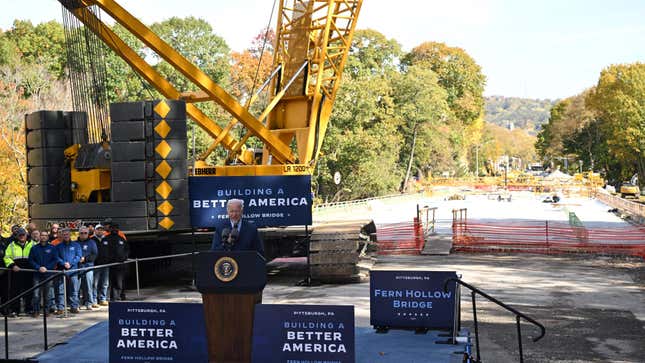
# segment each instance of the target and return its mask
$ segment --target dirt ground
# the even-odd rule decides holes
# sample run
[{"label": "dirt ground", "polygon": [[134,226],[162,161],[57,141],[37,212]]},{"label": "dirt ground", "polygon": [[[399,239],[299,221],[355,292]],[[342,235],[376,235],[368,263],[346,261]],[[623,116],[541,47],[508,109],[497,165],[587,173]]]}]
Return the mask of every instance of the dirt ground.
[{"label": "dirt ground", "polygon": [[[583,256],[499,255],[454,254],[446,257],[416,258],[403,258],[405,266],[416,262],[420,268],[431,267],[438,270],[454,269],[460,272],[463,279],[540,322],[546,327],[546,336],[535,344],[530,340],[539,333],[530,323],[522,323],[523,343],[525,362],[643,362],[645,355],[645,263],[642,259]],[[517,336],[514,316],[497,306],[477,297],[481,357],[483,362],[518,362]],[[472,305],[469,293],[462,289],[462,323],[474,333],[472,318]],[[400,258],[389,258],[378,262],[377,266],[395,267],[401,264]]]},{"label": "dirt ground", "polygon": [[[525,362],[643,362],[645,355],[645,263],[642,259],[603,257],[584,255],[563,256],[480,254],[460,254],[445,256],[380,256],[372,269],[428,270],[454,270],[462,275],[462,279],[544,324],[546,328],[546,336],[535,344],[529,339],[539,332],[527,323],[522,323]],[[264,292],[263,303],[312,304],[351,304],[355,306],[356,326],[369,327],[369,282],[346,285],[297,286],[302,277],[303,269],[301,264],[275,265],[269,275],[269,282]],[[516,330],[514,316],[478,297],[477,303],[480,334],[480,353],[483,362],[518,362]],[[11,358],[30,357],[42,351],[42,319],[20,318],[9,319]],[[87,312],[65,319],[48,318],[49,344],[62,343],[78,332],[107,318],[107,309]],[[185,302],[201,302],[200,294],[193,290],[176,286],[143,288],[141,298],[150,301]],[[469,293],[462,288],[462,326],[472,330],[472,307]],[[4,341],[0,338],[0,352],[4,353]],[[128,296],[135,298],[136,292],[130,291]]]}]

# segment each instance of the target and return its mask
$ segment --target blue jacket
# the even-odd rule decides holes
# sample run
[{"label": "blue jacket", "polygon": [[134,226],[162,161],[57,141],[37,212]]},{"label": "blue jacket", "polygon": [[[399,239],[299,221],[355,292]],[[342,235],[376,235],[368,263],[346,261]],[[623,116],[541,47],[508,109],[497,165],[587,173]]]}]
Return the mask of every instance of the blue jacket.
[{"label": "blue jacket", "polygon": [[77,242],[73,241],[66,243],[63,241],[56,246],[58,251],[58,255],[62,262],[60,267],[64,267],[64,263],[67,262],[71,265],[69,269],[77,269],[81,256],[82,258],[81,246]]},{"label": "blue jacket", "polygon": [[29,262],[33,269],[39,270],[38,269],[44,266],[48,271],[55,270],[58,265],[62,265],[62,261],[59,257],[58,252],[56,246],[48,244],[43,246],[39,243],[32,247],[29,257]]},{"label": "blue jacket", "polygon": [[84,241],[77,240],[77,242],[81,247],[82,252],[82,256],[85,258],[84,262],[80,264],[80,267],[89,267],[94,266],[94,261],[96,260],[98,253],[98,248],[95,241],[91,238]]},{"label": "blue jacket", "polygon": [[[231,246],[230,250],[234,251],[253,250],[257,251],[264,257],[264,248],[263,243],[259,235],[257,228],[253,222],[242,219],[239,226],[239,235],[236,242]],[[225,250],[229,247],[222,243],[221,237],[223,229],[227,228],[231,231],[232,227],[230,220],[227,219],[216,224],[211,249],[214,250]]]}]

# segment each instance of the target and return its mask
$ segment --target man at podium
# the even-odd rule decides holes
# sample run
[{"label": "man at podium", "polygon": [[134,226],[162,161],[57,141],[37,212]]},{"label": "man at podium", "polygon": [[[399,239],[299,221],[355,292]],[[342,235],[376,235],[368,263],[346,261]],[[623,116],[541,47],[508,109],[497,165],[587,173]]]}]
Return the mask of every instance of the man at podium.
[{"label": "man at podium", "polygon": [[237,199],[230,199],[227,203],[227,213],[229,218],[220,222],[216,225],[211,250],[237,251],[254,250],[264,256],[264,246],[254,222],[243,220],[243,200]]}]

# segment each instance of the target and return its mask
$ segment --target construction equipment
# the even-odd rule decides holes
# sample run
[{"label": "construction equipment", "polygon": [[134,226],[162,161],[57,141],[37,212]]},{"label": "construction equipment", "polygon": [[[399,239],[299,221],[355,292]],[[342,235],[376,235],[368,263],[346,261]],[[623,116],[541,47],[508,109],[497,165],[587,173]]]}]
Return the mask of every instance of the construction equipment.
[{"label": "construction equipment", "polygon": [[638,199],[640,198],[640,189],[638,185],[630,183],[631,182],[623,182],[620,188],[620,192],[621,198],[625,198],[632,197]]},{"label": "construction equipment", "polygon": [[[30,219],[42,227],[53,222],[75,224],[97,222],[106,217],[113,218],[126,231],[140,231],[144,237],[154,233],[156,240],[166,232],[182,232],[195,226],[189,215],[190,204],[188,189],[192,178],[216,175],[215,179],[245,183],[252,177],[261,178],[261,188],[233,189],[220,190],[224,197],[243,197],[247,190],[278,193],[291,176],[301,177],[309,185],[325,134],[363,0],[282,0],[279,5],[273,71],[262,87],[243,105],[195,65],[153,32],[114,0],[58,0],[66,10],[65,22],[81,21],[65,30],[68,38],[83,37],[89,48],[89,52],[79,53],[68,50],[71,73],[91,66],[91,80],[82,84],[81,77],[71,77],[75,108],[85,111],[85,142],[60,142],[55,151],[48,145],[27,144],[32,163],[27,162],[30,169]],[[107,121],[104,83],[100,77],[106,70],[96,66],[101,50],[87,41],[88,37],[98,38],[123,59],[167,100],[110,105],[111,120]],[[161,74],[102,21],[101,12],[108,15],[200,90],[184,93]],[[212,144],[193,163],[189,177],[186,162],[186,117],[190,118],[213,138]],[[53,125],[62,136],[73,126],[59,113],[38,113],[27,116],[27,133],[50,132]],[[196,104],[213,101],[231,116],[230,122],[223,127],[207,116]],[[303,239],[298,236],[285,245],[267,246],[268,258],[293,254]],[[266,90],[270,95],[268,105],[259,115],[252,114],[249,108],[259,93]],[[217,165],[208,165],[205,160],[216,148],[224,148],[227,158]],[[251,136],[263,143],[261,151],[245,147]],[[298,199],[307,209],[311,221],[311,194],[307,191],[308,196]],[[52,180],[68,171],[72,176],[64,181],[53,185]],[[233,131],[237,124],[246,131],[238,139]],[[354,247],[359,230],[346,242]],[[47,157],[47,153],[64,151],[60,157]],[[282,203],[296,203],[294,198],[283,198]],[[244,177],[248,179],[224,179],[227,177]],[[82,95],[93,94],[91,101]],[[40,167],[38,175],[31,172]],[[339,244],[337,235],[333,242]]]}]

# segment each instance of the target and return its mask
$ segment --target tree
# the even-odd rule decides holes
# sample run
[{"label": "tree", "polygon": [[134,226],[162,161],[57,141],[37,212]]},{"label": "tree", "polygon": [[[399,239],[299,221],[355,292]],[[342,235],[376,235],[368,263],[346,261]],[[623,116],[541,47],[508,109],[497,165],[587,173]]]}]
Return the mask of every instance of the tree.
[{"label": "tree", "polygon": [[567,153],[576,154],[579,160],[592,171],[597,169],[595,167],[601,166],[608,171],[615,169],[615,162],[610,158],[606,138],[602,130],[602,121],[596,118],[586,124],[570,137],[562,142]]},{"label": "tree", "polygon": [[[140,76],[116,53],[105,45],[101,44],[105,55],[106,71],[107,74],[106,79],[107,96],[109,102],[132,102],[147,99],[152,99],[163,98],[147,81]],[[139,40],[121,25],[117,23],[112,28],[115,34],[143,58],[146,58],[146,49]]]},{"label": "tree", "polygon": [[562,133],[567,129],[561,126],[565,117],[566,111],[570,104],[570,98],[557,102],[551,110],[549,119],[547,123],[543,125],[542,130],[538,133],[535,146],[541,156],[545,159],[550,159],[563,153],[563,147],[562,143],[563,137]]},{"label": "tree", "polygon": [[548,123],[543,126],[543,128],[539,134],[535,145],[538,152],[545,160],[551,160],[555,162],[560,158],[572,156],[576,160],[582,159],[589,162],[587,165],[593,164],[592,160],[600,158],[589,156],[589,146],[582,150],[574,140],[583,141],[580,137],[579,133],[586,129],[587,125],[593,122],[597,119],[597,114],[591,109],[587,105],[586,99],[593,89],[589,89],[577,95],[560,101],[552,108]]},{"label": "tree", "polygon": [[20,20],[15,20],[11,29],[6,32],[3,36],[14,44],[20,54],[22,61],[29,64],[45,64],[48,70],[54,77],[59,78],[63,77],[66,64],[65,37],[62,25],[56,21],[52,21],[41,23],[34,27],[30,21]]},{"label": "tree", "polygon": [[511,122],[513,127],[527,130],[530,134],[535,135],[540,129],[540,127],[548,122],[550,110],[556,102],[548,99],[532,99],[512,97],[496,96],[485,97],[485,118],[487,122],[493,123],[499,126],[506,127]]},{"label": "tree", "polygon": [[621,164],[618,177],[627,178],[638,172],[640,183],[645,182],[645,63],[638,62],[631,64],[612,65],[602,71],[597,85],[594,91],[589,94],[586,99],[590,107],[596,111],[602,121],[601,128],[606,137],[608,149],[611,156]]},{"label": "tree", "polygon": [[[70,95],[65,82],[56,79],[56,75],[50,74],[45,64],[32,64],[19,58],[13,64],[0,66],[0,121],[0,168],[8,172],[0,173],[0,227],[6,230],[12,224],[25,222],[27,218],[26,158],[24,149],[25,145],[24,115],[42,109],[70,109]],[[40,87],[30,88],[30,92],[26,92],[25,78],[30,79],[38,78]]]},{"label": "tree", "polygon": [[[395,114],[391,80],[397,70],[394,60],[399,56],[400,46],[394,41],[373,30],[356,31],[341,86],[336,97],[335,105],[317,166],[315,178],[318,196],[325,200],[335,200],[368,197],[388,193],[397,189],[401,180],[401,173],[398,167],[399,154],[403,139],[398,131],[401,121]],[[332,176],[337,170],[344,176],[340,187],[333,183]]]},{"label": "tree", "polygon": [[258,91],[259,86],[267,79],[271,72],[273,67],[273,48],[272,44],[275,40],[275,32],[264,30],[253,39],[252,46],[242,52],[233,52],[231,57],[232,59],[232,64],[230,73],[232,94],[245,103],[254,93]]},{"label": "tree", "polygon": [[450,47],[443,43],[433,42],[425,42],[416,47],[404,57],[403,63],[407,66],[418,64],[424,64],[437,74],[439,78],[439,84],[448,92],[448,103],[456,117],[465,125],[473,124],[482,114],[484,102],[483,93],[486,79],[482,72],[480,67],[462,48]]},{"label": "tree", "polygon": [[467,158],[475,156],[469,151],[476,145],[480,144],[481,131],[483,127],[483,107],[484,103],[483,92],[485,84],[485,78],[479,66],[462,48],[450,47],[442,43],[432,42],[424,42],[415,48],[403,58],[402,64],[404,68],[414,65],[422,65],[437,73],[439,85],[447,91],[447,101],[456,121],[451,129],[450,142],[453,146],[454,171],[456,175],[462,175],[467,172],[469,163]]},{"label": "tree", "polygon": [[397,65],[402,54],[400,45],[395,39],[388,39],[382,34],[377,31],[370,29],[364,30],[356,30],[354,36],[352,45],[350,49],[350,56],[345,67],[345,73],[352,77],[356,77],[374,75],[382,75],[397,71]]},{"label": "tree", "polygon": [[[427,168],[429,160],[437,149],[432,143],[432,134],[436,132],[439,125],[444,125],[454,118],[447,102],[447,93],[438,83],[438,77],[433,71],[423,66],[411,66],[402,74],[394,78],[393,87],[393,97],[397,114],[402,120],[400,131],[404,138],[401,155],[407,165],[405,169],[405,176],[402,182],[402,191],[406,191],[413,163],[417,169]],[[421,145],[420,154],[415,161],[415,149],[419,138]]]},{"label": "tree", "polygon": [[[206,20],[193,17],[181,18],[173,17],[150,26],[151,30],[204,72],[214,81],[221,85],[226,84],[229,72],[229,48],[223,38],[215,34],[211,26]],[[157,54],[153,54],[152,58],[159,61],[155,68],[181,91],[193,91],[198,89],[188,81]]]},{"label": "tree", "polygon": [[[397,131],[401,121],[394,115],[394,106],[391,96],[391,88],[387,79],[383,76],[353,79],[349,77],[345,78],[336,98],[336,103],[323,145],[318,172],[319,195],[324,199],[338,198],[343,199],[360,198],[383,194],[396,190],[401,181],[398,166],[399,151],[403,140]],[[332,182],[332,176],[338,170],[343,176],[342,184],[338,187]]]},{"label": "tree", "polygon": [[519,129],[510,130],[487,122],[485,128],[483,137],[486,141],[480,153],[482,159],[494,161],[505,155],[512,157],[520,158],[525,163],[533,162],[536,158],[534,145],[536,141],[535,137],[528,134],[525,130]]}]

